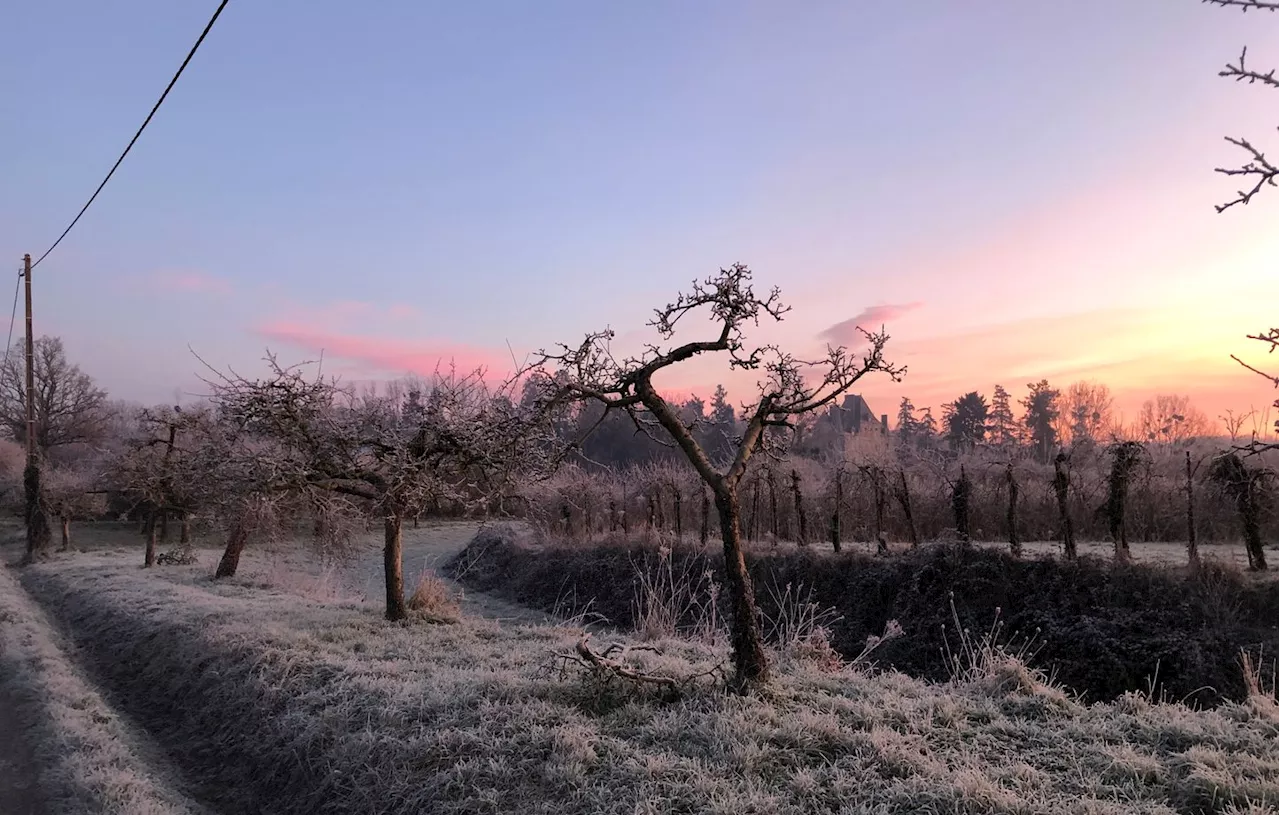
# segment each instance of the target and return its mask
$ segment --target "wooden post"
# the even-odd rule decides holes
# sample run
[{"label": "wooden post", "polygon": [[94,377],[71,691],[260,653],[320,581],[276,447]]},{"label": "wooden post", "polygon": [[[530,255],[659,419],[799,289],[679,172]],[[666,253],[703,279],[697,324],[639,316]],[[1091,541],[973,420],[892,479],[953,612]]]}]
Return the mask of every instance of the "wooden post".
[{"label": "wooden post", "polygon": [[1066,468],[1067,458],[1065,451],[1060,451],[1054,459],[1054,468],[1055,472],[1053,484],[1058,505],[1061,524],[1061,532],[1065,555],[1068,560],[1075,560],[1077,556],[1077,551],[1073,528],[1069,511],[1069,475]]},{"label": "wooden post", "polygon": [[1006,465],[1006,478],[1008,489],[1007,520],[1009,542],[1011,555],[1015,558],[1019,558],[1022,553],[1022,546],[1017,533],[1017,504],[1019,493],[1019,487],[1015,477],[1012,461]]},{"label": "wooden post", "polygon": [[843,503],[843,468],[838,466],[835,473],[834,494],[834,505],[830,521],[830,536],[834,552],[840,553],[842,544],[841,535],[840,510]]},{"label": "wooden post", "polygon": [[29,254],[24,256],[25,314],[25,368],[26,462],[24,477],[26,540],[25,562],[30,562],[46,553],[51,543],[51,530],[43,507],[38,448],[36,441],[36,427],[34,381],[34,343],[32,313],[32,290],[31,285],[32,269],[31,258]]},{"label": "wooden post", "polygon": [[24,256],[25,324],[25,404],[27,433],[26,434],[26,452],[29,466],[34,466],[36,457],[34,379],[34,348],[32,304],[32,271],[30,254]]},{"label": "wooden post", "polygon": [[1188,565],[1193,569],[1199,566],[1200,562],[1196,532],[1194,509],[1193,473],[1190,450],[1185,452],[1185,462],[1187,505],[1187,543]]},{"label": "wooden post", "polygon": [[801,477],[796,469],[792,469],[790,474],[795,510],[797,518],[797,543],[802,546],[807,545],[808,541],[807,519],[803,502],[803,496],[801,486]]}]

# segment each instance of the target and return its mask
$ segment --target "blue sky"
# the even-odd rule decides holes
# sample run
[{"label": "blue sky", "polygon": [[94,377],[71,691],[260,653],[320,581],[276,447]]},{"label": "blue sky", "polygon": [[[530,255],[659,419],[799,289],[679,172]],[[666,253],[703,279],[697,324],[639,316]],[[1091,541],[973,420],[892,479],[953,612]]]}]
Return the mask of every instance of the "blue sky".
[{"label": "blue sky", "polygon": [[[1214,374],[1241,332],[1275,324],[1277,196],[1217,217],[1211,207],[1235,189],[1211,169],[1237,160],[1222,135],[1247,135],[1275,151],[1276,93],[1233,85],[1214,74],[1246,42],[1257,66],[1277,64],[1276,15],[1238,14],[1188,0],[956,3],[560,2],[374,3],[232,1],[164,107],[80,226],[36,272],[37,332],[63,335],[74,359],[119,397],[155,401],[196,385],[189,345],[211,362],[250,369],[267,344],[291,360],[325,352],[348,377],[393,376],[443,354],[498,366],[512,345],[518,354],[609,324],[635,342],[648,314],[693,278],[740,260],[765,284],[781,284],[796,310],[770,337],[807,351],[825,328],[877,306],[898,306],[890,333],[912,370],[902,387],[867,383],[885,404],[905,391],[921,406],[1006,379],[1015,391],[1032,375],[1102,379],[1133,398]],[[92,191],[180,62],[215,3],[46,1],[8,9],[0,101],[12,120],[0,133],[0,255],[16,268],[23,252],[42,253]],[[1198,399],[1244,399],[1257,384],[1226,367]],[[722,377],[713,365],[674,374],[670,388],[705,389]]]}]

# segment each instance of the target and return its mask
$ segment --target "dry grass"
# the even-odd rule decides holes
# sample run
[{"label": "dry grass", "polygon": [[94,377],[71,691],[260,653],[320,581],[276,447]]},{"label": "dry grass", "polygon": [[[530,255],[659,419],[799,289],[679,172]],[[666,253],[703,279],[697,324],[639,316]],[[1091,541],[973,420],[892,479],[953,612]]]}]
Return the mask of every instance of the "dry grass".
[{"label": "dry grass", "polygon": [[[550,670],[552,653],[571,650],[579,632],[563,627],[509,626],[468,619],[451,626],[384,623],[375,604],[313,602],[238,581],[214,583],[194,567],[144,571],[110,556],[88,556],[25,569],[22,581],[49,609],[57,608],[131,714],[148,727],[189,773],[217,791],[222,810],[292,813],[431,812],[637,813],[650,812],[796,813],[841,812],[1167,813],[1276,811],[1277,722],[1245,704],[1200,711],[1130,696],[1112,704],[1063,704],[1034,687],[976,676],[944,686],[859,669],[819,670],[800,661],[783,669],[769,695],[743,698],[707,689],[668,704],[625,687],[604,687]],[[720,647],[657,639],[657,652],[631,650],[628,658],[646,672],[684,677],[710,669],[726,657]]]},{"label": "dry grass", "polygon": [[431,570],[423,570],[418,579],[415,587],[407,602],[408,607],[416,616],[427,621],[457,623],[461,616],[461,609],[458,601],[447,583]]},{"label": "dry grass", "polygon": [[145,739],[121,720],[68,656],[68,651],[42,610],[31,601],[8,569],[0,565],[0,679],[18,702],[20,717],[26,725],[23,732],[33,751],[39,768],[39,788],[50,812],[71,815],[172,815],[206,812],[178,791]]}]

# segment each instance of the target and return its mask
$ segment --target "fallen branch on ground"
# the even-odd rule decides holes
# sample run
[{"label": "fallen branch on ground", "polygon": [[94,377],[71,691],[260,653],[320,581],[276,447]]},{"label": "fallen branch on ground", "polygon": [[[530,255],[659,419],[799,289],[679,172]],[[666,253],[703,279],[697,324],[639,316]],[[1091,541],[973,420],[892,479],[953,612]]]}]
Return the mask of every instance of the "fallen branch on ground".
[{"label": "fallen branch on ground", "polygon": [[587,669],[592,676],[605,680],[622,679],[639,686],[650,685],[663,688],[677,696],[694,681],[705,676],[723,672],[723,666],[719,664],[708,670],[682,679],[663,675],[648,673],[627,665],[616,657],[639,651],[661,652],[656,648],[649,646],[629,646],[616,642],[599,652],[592,650],[588,642],[592,634],[586,633],[577,643],[572,653],[558,653],[554,656],[565,667],[570,664],[575,664]]}]

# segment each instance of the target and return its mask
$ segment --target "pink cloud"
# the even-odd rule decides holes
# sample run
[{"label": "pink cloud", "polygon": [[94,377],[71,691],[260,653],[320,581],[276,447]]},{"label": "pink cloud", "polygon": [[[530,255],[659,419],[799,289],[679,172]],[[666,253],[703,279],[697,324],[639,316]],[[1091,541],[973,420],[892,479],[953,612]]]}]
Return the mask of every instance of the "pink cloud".
[{"label": "pink cloud", "polygon": [[270,340],[280,341],[318,355],[344,363],[343,371],[369,373],[382,372],[394,375],[413,374],[427,375],[453,364],[463,371],[484,368],[492,374],[503,375],[512,367],[510,354],[496,350],[446,342],[420,341],[362,336],[330,332],[289,321],[277,321],[258,328],[257,333]]},{"label": "pink cloud", "polygon": [[277,312],[279,321],[301,325],[321,325],[329,328],[340,327],[358,328],[390,321],[405,321],[417,317],[419,313],[416,308],[408,304],[398,303],[386,306],[364,301],[348,300],[339,300],[319,305],[308,305],[293,303],[280,304]]},{"label": "pink cloud", "polygon": [[174,291],[208,294],[229,294],[232,289],[230,282],[226,279],[196,271],[174,270],[161,270],[151,274],[151,282],[163,289]]},{"label": "pink cloud", "polygon": [[843,346],[855,346],[863,339],[858,329],[875,330],[881,325],[889,322],[904,314],[921,306],[920,301],[901,304],[884,304],[868,307],[853,317],[837,323],[820,332],[819,337],[834,345]]}]

